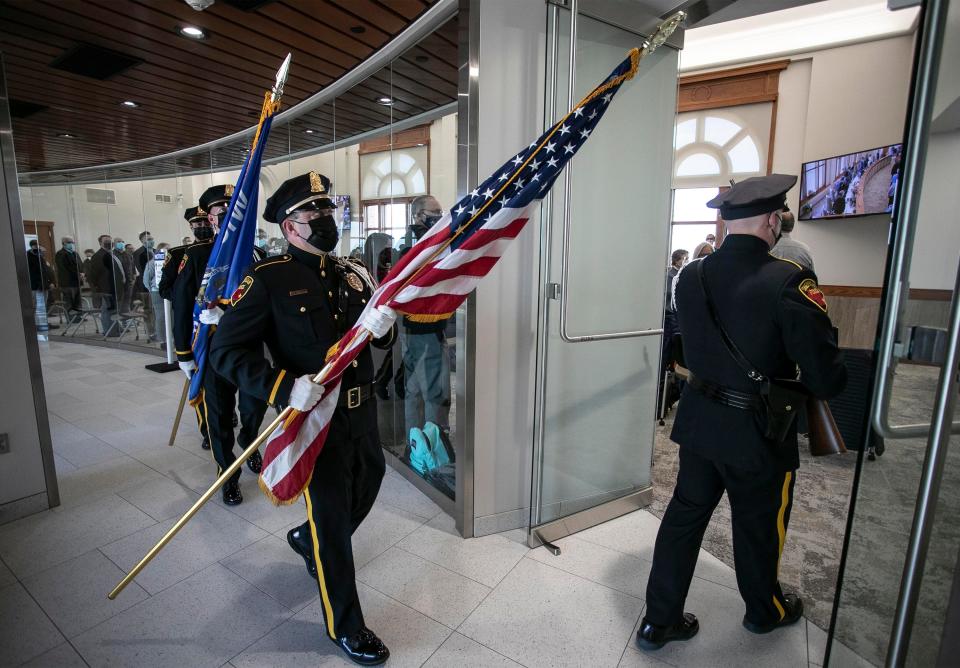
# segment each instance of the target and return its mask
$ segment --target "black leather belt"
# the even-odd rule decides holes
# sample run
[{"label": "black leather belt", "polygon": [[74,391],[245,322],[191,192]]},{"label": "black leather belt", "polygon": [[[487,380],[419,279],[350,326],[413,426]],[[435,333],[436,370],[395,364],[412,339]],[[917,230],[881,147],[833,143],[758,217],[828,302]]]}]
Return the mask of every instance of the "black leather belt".
[{"label": "black leather belt", "polygon": [[339,396],[337,406],[352,409],[357,408],[370,398],[373,393],[373,383],[364,385],[343,390],[342,388]]},{"label": "black leather belt", "polygon": [[717,403],[742,410],[759,410],[763,408],[763,402],[760,395],[736,391],[714,383],[700,379],[691,373],[687,381],[692,389]]}]

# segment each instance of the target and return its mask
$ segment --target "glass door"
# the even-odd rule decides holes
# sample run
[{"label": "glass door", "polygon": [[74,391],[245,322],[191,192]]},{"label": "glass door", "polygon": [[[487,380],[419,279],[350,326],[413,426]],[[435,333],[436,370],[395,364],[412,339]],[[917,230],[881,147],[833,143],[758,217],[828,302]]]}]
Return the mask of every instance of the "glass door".
[{"label": "glass door", "polygon": [[[534,545],[561,537],[649,503],[651,462],[660,358],[663,299],[668,250],[673,128],[676,104],[678,51],[666,45],[641,61],[638,76],[623,86],[590,140],[568,167],[568,181],[555,184],[551,201],[543,207],[537,393],[530,543]],[[635,47],[641,45],[644,37],[597,16],[598,1],[588,3],[591,15],[577,14],[571,32],[571,11],[578,11],[575,1],[566,8],[552,7],[548,33],[547,122],[566,112]]]}]

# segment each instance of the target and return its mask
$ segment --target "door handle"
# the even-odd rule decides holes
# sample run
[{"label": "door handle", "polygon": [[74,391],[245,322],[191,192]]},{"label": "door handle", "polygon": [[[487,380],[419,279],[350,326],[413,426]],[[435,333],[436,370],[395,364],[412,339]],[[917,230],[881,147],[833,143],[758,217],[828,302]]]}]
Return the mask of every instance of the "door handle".
[{"label": "door handle", "polygon": [[[663,334],[663,328],[578,335],[569,334],[568,322],[570,246],[571,224],[571,177],[574,159],[570,159],[565,169],[564,180],[561,268],[561,279],[559,287],[559,333],[562,340],[567,343],[581,343],[659,335]],[[575,84],[578,0],[570,0],[569,6],[570,14],[570,41],[569,48],[568,99],[567,108],[572,108],[575,102],[574,95]]]},{"label": "door handle", "polygon": [[[883,438],[894,439],[926,437],[931,431],[928,424],[889,425],[889,406],[893,377],[892,370],[888,371],[893,358],[894,340],[905,293],[909,295],[909,283],[904,277],[909,274],[916,231],[923,169],[925,164],[944,29],[945,3],[934,0],[925,9],[925,31],[914,78],[914,96],[911,102],[908,129],[904,147],[904,167],[899,183],[899,199],[896,209],[900,216],[895,230],[887,283],[890,287],[885,296],[882,313],[885,319],[881,325],[880,338],[870,422],[874,431]],[[960,423],[954,421],[950,427],[951,433],[960,434]],[[953,300],[958,298],[956,285]]]}]

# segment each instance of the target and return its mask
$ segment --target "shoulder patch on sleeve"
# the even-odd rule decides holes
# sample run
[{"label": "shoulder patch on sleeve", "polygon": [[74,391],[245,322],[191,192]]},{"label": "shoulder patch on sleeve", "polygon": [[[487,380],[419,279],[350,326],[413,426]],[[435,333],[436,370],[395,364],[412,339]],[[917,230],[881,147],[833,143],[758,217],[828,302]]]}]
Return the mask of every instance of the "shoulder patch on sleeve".
[{"label": "shoulder patch on sleeve", "polygon": [[231,296],[230,301],[231,305],[236,305],[244,296],[253,284],[254,280],[252,276],[247,275],[241,282]]},{"label": "shoulder patch on sleeve", "polygon": [[807,278],[799,284],[798,289],[804,297],[826,313],[828,309],[824,294],[813,279]]},{"label": "shoulder patch on sleeve", "polygon": [[180,273],[183,269],[188,261],[189,255],[185,253],[182,258],[179,265],[178,269],[178,273]]}]

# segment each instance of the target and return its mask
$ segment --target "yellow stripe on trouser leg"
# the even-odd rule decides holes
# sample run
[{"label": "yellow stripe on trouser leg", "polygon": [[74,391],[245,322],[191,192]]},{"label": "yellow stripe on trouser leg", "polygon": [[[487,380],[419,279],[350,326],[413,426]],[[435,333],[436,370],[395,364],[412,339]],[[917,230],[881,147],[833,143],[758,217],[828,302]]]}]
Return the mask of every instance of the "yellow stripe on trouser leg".
[{"label": "yellow stripe on trouser leg", "polygon": [[[777,521],[777,529],[779,538],[778,549],[777,566],[776,573],[779,578],[779,566],[784,546],[786,529],[784,524],[786,510],[790,500],[790,485],[792,478],[792,472],[786,472],[781,494],[781,504],[778,512]],[[785,616],[785,610],[775,594],[772,600],[779,613],[779,619],[782,620]]]},{"label": "yellow stripe on trouser leg", "polygon": [[311,531],[311,539],[319,587],[324,609],[328,634],[333,640],[337,640],[334,627],[333,613],[327,591],[322,563],[319,554],[319,542],[317,536],[317,530],[313,518],[312,507],[312,503],[309,491],[305,487],[304,491],[307,507],[308,520]]}]

